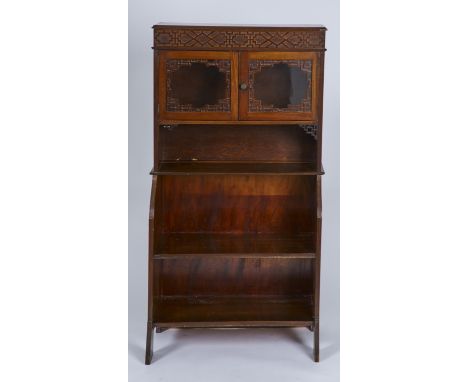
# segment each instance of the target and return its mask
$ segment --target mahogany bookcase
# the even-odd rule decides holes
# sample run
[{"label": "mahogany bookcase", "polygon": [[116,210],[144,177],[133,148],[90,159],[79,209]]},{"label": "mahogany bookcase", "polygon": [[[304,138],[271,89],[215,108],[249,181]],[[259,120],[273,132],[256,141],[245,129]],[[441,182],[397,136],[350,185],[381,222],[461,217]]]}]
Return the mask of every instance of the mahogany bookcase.
[{"label": "mahogany bookcase", "polygon": [[169,328],[306,327],[314,332],[313,360],[319,361],[319,316],[321,237],[322,116],[325,40],[326,27],[310,25],[288,26],[214,26],[158,24],[154,26],[154,160],[149,218],[148,309],[146,364],[152,361],[153,334]]}]

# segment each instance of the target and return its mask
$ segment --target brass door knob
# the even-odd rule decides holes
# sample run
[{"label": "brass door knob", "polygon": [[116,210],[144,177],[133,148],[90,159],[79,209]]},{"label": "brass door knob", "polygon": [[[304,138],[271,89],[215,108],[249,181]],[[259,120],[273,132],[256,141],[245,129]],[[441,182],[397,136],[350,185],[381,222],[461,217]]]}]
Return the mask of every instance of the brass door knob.
[{"label": "brass door knob", "polygon": [[240,89],[242,90],[246,90],[248,87],[249,86],[245,83],[241,83],[240,85]]}]

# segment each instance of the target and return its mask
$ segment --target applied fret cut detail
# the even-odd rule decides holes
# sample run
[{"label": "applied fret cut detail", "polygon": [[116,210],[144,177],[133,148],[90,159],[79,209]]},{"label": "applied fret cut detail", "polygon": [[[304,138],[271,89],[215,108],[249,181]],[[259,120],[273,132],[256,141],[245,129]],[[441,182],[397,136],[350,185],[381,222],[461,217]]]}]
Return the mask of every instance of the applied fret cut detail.
[{"label": "applied fret cut detail", "polygon": [[304,50],[311,49],[323,49],[325,40],[325,30],[293,31],[243,30],[216,30],[184,28],[171,28],[157,27],[155,35],[155,45],[160,49],[166,48],[178,49],[176,48],[193,49],[214,49],[219,48],[242,49],[300,49]]}]

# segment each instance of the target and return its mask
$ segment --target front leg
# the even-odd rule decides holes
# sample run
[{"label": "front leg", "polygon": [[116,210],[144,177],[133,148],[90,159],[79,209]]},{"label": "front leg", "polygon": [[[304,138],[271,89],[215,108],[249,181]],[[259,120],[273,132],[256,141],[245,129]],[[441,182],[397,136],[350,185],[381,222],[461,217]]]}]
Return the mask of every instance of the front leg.
[{"label": "front leg", "polygon": [[147,327],[147,335],[146,348],[145,363],[146,365],[150,365],[152,360],[153,352],[153,338],[154,328],[152,322],[148,322]]},{"label": "front leg", "polygon": [[314,362],[319,362],[319,322],[317,321],[314,325],[314,343],[313,356]]}]

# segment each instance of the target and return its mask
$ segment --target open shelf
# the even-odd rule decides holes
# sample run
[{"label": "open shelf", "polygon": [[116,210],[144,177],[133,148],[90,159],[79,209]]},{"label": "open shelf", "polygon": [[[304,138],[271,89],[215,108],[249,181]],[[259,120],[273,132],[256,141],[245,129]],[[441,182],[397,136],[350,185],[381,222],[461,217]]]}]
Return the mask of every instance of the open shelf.
[{"label": "open shelf", "polygon": [[317,139],[315,130],[311,126],[291,125],[272,125],[267,126],[247,125],[235,126],[224,124],[215,127],[203,124],[191,125],[162,126],[159,130],[158,165],[151,174],[187,175],[210,174],[218,174],[315,175],[322,174],[321,166],[317,162]]},{"label": "open shelf", "polygon": [[198,296],[196,297],[167,297],[160,299],[155,299],[154,308],[155,323],[160,327],[252,327],[277,326],[311,326],[313,322],[313,296],[224,296],[220,297],[208,296],[204,297]]},{"label": "open shelf", "polygon": [[254,257],[259,258],[263,257],[276,258],[315,258],[314,248],[315,238],[314,233],[304,234],[239,234],[217,233],[168,233],[155,236],[155,249],[154,258],[157,259],[200,256],[229,257],[234,257],[245,258]]},{"label": "open shelf", "polygon": [[303,254],[308,257],[313,257],[316,227],[316,177],[306,176],[291,176],[285,177],[273,175],[249,176],[238,174],[228,174],[216,175],[202,174],[198,176],[162,176],[158,178],[155,190],[158,196],[154,201],[155,220],[159,223],[155,230],[153,254],[167,255],[182,254],[222,254],[239,253],[254,254],[258,253],[271,254]]},{"label": "open shelf", "polygon": [[278,175],[321,175],[324,173],[322,168],[319,172],[314,164],[310,163],[260,163],[262,162],[253,163],[223,162],[225,163],[205,162],[166,162],[160,163],[158,170],[152,170],[151,175],[199,175],[204,174],[209,175],[220,174],[218,175],[227,174]]}]

